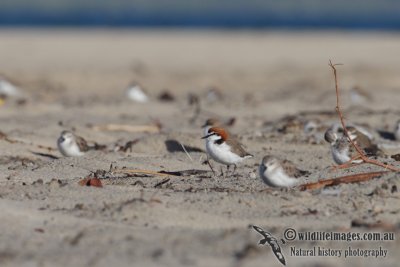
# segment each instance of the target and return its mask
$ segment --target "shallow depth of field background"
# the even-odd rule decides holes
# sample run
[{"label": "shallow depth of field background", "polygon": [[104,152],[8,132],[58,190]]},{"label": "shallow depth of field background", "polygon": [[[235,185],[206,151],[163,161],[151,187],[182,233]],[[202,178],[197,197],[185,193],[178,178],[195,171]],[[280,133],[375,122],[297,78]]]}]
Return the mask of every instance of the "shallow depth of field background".
[{"label": "shallow depth of field background", "polygon": [[[329,145],[323,140],[324,130],[338,121],[333,77],[328,62],[343,63],[338,69],[342,108],[348,121],[368,125],[374,130],[392,134],[400,113],[400,1],[394,0],[292,0],[161,0],[0,0],[0,78],[17,85],[19,94],[0,97],[0,266],[227,266],[281,266],[268,247],[256,245],[261,237],[248,225],[257,225],[281,239],[286,228],[308,231],[360,232],[396,232],[396,242],[289,242],[282,248],[289,266],[325,267],[338,266],[398,266],[400,261],[400,175],[391,173],[364,183],[344,184],[322,190],[310,191],[271,189],[258,178],[257,168],[265,154],[291,161],[311,175],[301,178],[302,183],[363,172],[377,171],[377,167],[363,164],[355,168],[330,172],[333,163]],[[239,165],[236,174],[225,178],[213,176],[207,165],[201,164],[206,157],[201,125],[210,117],[217,117],[224,121],[235,119],[230,131],[235,134],[254,157]],[[327,248],[385,248],[389,253],[386,258],[295,257],[290,255],[289,245],[307,249],[317,245]],[[63,157],[57,149],[56,141],[62,130],[70,130],[88,140],[104,146],[81,157]],[[148,103],[138,103],[128,97],[126,91],[134,83],[139,84],[148,96]],[[178,172],[184,176],[114,173],[110,166],[119,170],[125,169]],[[102,180],[103,188],[80,186],[79,181],[95,173]],[[110,131],[109,125],[122,125],[124,130]],[[394,159],[381,157],[383,161],[399,165]],[[153,132],[125,130],[153,128]],[[306,132],[305,124],[318,126]],[[186,145],[190,158],[183,150],[181,144]],[[383,140],[392,144],[400,144],[395,140]]]}]

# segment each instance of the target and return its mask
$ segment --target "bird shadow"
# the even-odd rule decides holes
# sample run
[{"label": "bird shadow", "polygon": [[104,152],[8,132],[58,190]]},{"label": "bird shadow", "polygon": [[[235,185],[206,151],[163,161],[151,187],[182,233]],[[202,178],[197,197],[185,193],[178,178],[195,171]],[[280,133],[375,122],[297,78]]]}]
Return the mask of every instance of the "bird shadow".
[{"label": "bird shadow", "polygon": [[[165,141],[166,149],[169,150],[167,151],[172,153],[175,152],[185,152],[185,150],[183,149],[185,148],[188,153],[193,152],[204,152],[202,149],[195,147],[182,144],[175,140],[171,139]],[[183,147],[184,145],[184,148]]]}]

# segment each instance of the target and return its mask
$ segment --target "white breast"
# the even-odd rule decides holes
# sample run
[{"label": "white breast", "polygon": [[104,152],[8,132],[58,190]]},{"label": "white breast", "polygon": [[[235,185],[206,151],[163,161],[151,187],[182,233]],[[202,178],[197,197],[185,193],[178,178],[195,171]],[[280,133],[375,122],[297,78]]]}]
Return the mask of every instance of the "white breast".
[{"label": "white breast", "polygon": [[[334,147],[332,147],[331,152],[332,152],[332,156],[336,164],[337,163],[339,165],[349,162],[351,158],[349,154],[349,150],[347,149],[340,151],[339,151]],[[353,160],[352,163],[360,163],[363,161],[361,160]]]},{"label": "white breast", "polygon": [[332,156],[335,162],[340,165],[341,164],[343,164],[349,161],[350,159],[350,157],[348,155],[348,150],[340,151],[339,152],[336,148],[332,147]]},{"label": "white breast", "polygon": [[60,151],[64,156],[71,157],[81,156],[85,154],[84,153],[80,151],[80,150],[77,144],[74,142],[70,143],[64,142],[60,144],[58,144],[58,147]]},{"label": "white breast", "polygon": [[232,152],[231,152],[230,148],[225,142],[219,145],[220,144],[216,144],[211,140],[207,140],[206,147],[207,152],[214,160],[218,162],[226,165],[230,165],[235,164],[244,160],[246,158],[242,158],[236,154]]},{"label": "white breast", "polygon": [[261,165],[259,169],[260,175],[260,176],[265,183],[270,186],[275,187],[290,187],[294,186],[298,184],[298,180],[296,178],[290,177],[286,174],[282,168],[278,168],[271,171],[265,170],[264,166]]}]

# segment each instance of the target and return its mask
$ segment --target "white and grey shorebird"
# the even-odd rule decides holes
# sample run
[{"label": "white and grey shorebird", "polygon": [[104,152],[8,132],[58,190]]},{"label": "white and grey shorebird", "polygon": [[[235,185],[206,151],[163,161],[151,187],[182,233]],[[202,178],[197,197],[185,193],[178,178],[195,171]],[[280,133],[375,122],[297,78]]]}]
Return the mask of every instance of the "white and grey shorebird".
[{"label": "white and grey shorebird", "polygon": [[75,157],[84,155],[91,147],[89,147],[85,139],[69,131],[63,131],[57,141],[58,148],[61,154],[68,157]]},{"label": "white and grey shorebird", "polygon": [[272,187],[292,187],[299,184],[299,177],[309,174],[309,172],[298,169],[293,163],[287,160],[280,160],[272,156],[267,155],[263,158],[259,167],[259,174],[261,179],[268,185]]},{"label": "white and grey shorebird", "polygon": [[126,91],[126,96],[130,99],[136,102],[141,103],[145,103],[149,101],[149,99],[147,95],[140,85],[135,83],[132,83],[128,88]]},{"label": "white and grey shorebird", "polygon": [[[355,163],[360,163],[363,161],[360,159],[355,159],[359,154],[351,143],[350,139],[343,133],[339,138],[338,133],[331,129],[328,129],[325,133],[325,140],[331,144],[331,151],[333,159],[339,165],[347,163]],[[346,128],[350,138],[362,151],[368,155],[376,155],[378,152],[378,148],[376,144],[374,144],[370,137],[366,135],[354,127],[350,126]]]},{"label": "white and grey shorebird", "polygon": [[228,170],[232,164],[234,168],[232,175],[236,171],[237,163],[239,163],[246,159],[253,157],[253,155],[249,154],[243,147],[241,143],[236,139],[230,136],[230,135],[224,128],[220,127],[211,127],[207,132],[207,134],[201,139],[206,139],[206,150],[208,155],[214,160],[219,163],[226,165]]}]

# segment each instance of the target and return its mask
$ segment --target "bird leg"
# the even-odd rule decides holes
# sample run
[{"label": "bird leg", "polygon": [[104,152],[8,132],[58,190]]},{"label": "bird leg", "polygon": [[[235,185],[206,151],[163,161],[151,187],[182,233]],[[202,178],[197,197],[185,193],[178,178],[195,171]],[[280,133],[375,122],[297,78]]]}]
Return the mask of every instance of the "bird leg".
[{"label": "bird leg", "polygon": [[224,177],[223,167],[221,166],[220,170],[221,172],[220,177]]},{"label": "bird leg", "polygon": [[224,178],[226,178],[229,172],[230,165],[227,165],[227,168]]},{"label": "bird leg", "polygon": [[215,172],[209,160],[208,155],[207,156],[206,163],[207,163],[211,170],[213,174],[213,176],[215,176]]},{"label": "bird leg", "polygon": [[234,163],[234,168],[232,174],[232,175],[235,174],[237,167],[236,163],[235,165]]}]

